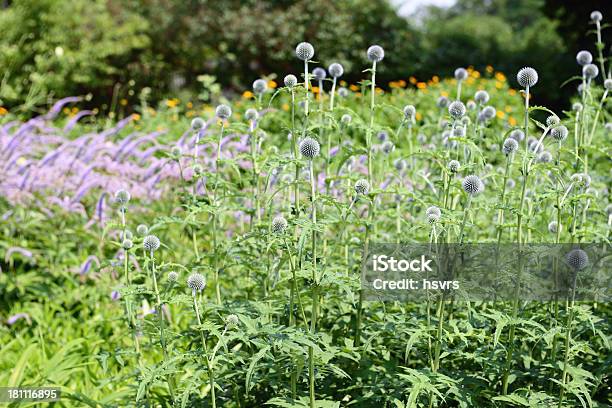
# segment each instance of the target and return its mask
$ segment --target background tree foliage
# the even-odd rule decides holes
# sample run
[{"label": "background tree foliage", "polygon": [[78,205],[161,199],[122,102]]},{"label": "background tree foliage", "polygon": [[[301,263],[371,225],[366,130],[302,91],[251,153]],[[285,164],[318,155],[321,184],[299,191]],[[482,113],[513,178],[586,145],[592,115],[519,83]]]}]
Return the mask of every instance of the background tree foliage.
[{"label": "background tree foliage", "polygon": [[19,0],[8,2],[0,13],[3,35],[0,39],[0,60],[4,72],[0,95],[2,106],[13,107],[25,103],[24,110],[47,103],[50,97],[91,93],[96,105],[108,104],[118,91],[133,102],[140,88],[150,87],[153,100],[175,95],[178,91],[196,94],[199,86],[198,75],[212,74],[225,89],[239,91],[249,88],[256,72],[260,76],[301,72],[302,67],[292,53],[293,46],[303,40],[312,41],[317,51],[315,59],[326,67],[332,60],[345,64],[347,81],[358,81],[364,66],[364,51],[372,42],[382,45],[388,52],[379,74],[381,83],[415,76],[425,80],[437,73],[449,73],[457,67],[472,65],[479,70],[490,64],[510,76],[523,65],[534,65],[545,80],[535,96],[543,103],[559,107],[567,102],[559,84],[578,71],[570,56],[588,45],[583,38],[567,34],[575,31],[572,24],[583,25],[597,2],[574,3],[570,9],[559,2],[540,0],[460,0],[450,9],[430,9],[423,21],[406,20],[385,0],[299,0],[240,1],[184,0]]}]

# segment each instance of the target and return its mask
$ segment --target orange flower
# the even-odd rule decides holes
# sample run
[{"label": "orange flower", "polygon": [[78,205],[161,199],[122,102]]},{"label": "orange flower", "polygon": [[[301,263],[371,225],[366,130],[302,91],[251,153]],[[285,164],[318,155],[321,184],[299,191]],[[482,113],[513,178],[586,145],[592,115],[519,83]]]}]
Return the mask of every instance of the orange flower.
[{"label": "orange flower", "polygon": [[409,82],[414,85],[418,82],[416,78],[413,76],[412,75],[409,79]]},{"label": "orange flower", "polygon": [[359,87],[353,84],[352,83],[349,87],[350,90],[354,92],[358,91],[359,89]]},{"label": "orange flower", "polygon": [[498,72],[495,74],[495,78],[499,81],[504,82],[506,81],[506,78],[504,74],[500,72]]},{"label": "orange flower", "polygon": [[312,86],[312,93],[317,94],[319,93],[319,89],[318,86]]},{"label": "orange flower", "polygon": [[512,126],[516,126],[517,124],[517,120],[513,117],[511,115],[508,119],[508,123]]},{"label": "orange flower", "polygon": [[250,91],[249,92],[248,90],[243,92],[242,97],[246,99],[250,99],[253,98],[254,94]]},{"label": "orange flower", "polygon": [[277,87],[277,83],[273,80],[269,80],[268,83],[268,87],[272,89],[278,88]]},{"label": "orange flower", "polygon": [[0,116],[5,115],[9,112],[8,111],[6,108],[0,106]]},{"label": "orange flower", "polygon": [[516,90],[514,89],[509,89],[508,93],[510,94],[508,95],[514,96],[516,94]]},{"label": "orange flower", "polygon": [[416,85],[418,89],[425,89],[427,86],[427,84],[423,82],[418,82]]},{"label": "orange flower", "polygon": [[438,77],[440,76],[434,75],[432,78],[432,82],[435,83],[439,83],[440,78]]},{"label": "orange flower", "polygon": [[135,114],[132,114],[132,119],[135,121],[139,121],[141,119],[141,115],[137,113],[133,113]]}]

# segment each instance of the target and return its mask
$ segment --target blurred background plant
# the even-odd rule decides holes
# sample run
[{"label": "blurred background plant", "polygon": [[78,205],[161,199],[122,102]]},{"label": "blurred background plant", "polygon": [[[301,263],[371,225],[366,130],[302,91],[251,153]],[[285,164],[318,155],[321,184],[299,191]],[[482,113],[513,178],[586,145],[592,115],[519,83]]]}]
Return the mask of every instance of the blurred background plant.
[{"label": "blurred background plant", "polygon": [[4,69],[0,91],[0,107],[28,116],[34,110],[43,111],[53,100],[70,95],[91,95],[91,105],[113,113],[121,103],[128,111],[138,104],[141,89],[149,88],[148,103],[152,105],[168,97],[213,103],[224,93],[243,93],[257,74],[274,81],[276,75],[299,71],[291,47],[304,39],[312,43],[320,51],[314,58],[325,66],[336,60],[344,65],[346,72],[344,79],[350,83],[361,79],[362,50],[377,42],[388,51],[384,65],[377,74],[381,86],[411,76],[421,81],[440,74],[449,75],[457,66],[472,66],[479,71],[513,72],[527,63],[535,64],[545,81],[534,97],[536,102],[560,109],[569,107],[569,95],[576,90],[570,85],[561,88],[561,84],[575,73],[574,53],[583,48],[593,51],[592,39],[580,34],[590,12],[598,7],[605,11],[604,1],[516,0],[457,0],[450,8],[427,7],[409,16],[401,16],[402,2],[382,0],[298,0],[243,1],[179,0],[6,0],[0,13],[3,34],[0,40],[0,62]]}]

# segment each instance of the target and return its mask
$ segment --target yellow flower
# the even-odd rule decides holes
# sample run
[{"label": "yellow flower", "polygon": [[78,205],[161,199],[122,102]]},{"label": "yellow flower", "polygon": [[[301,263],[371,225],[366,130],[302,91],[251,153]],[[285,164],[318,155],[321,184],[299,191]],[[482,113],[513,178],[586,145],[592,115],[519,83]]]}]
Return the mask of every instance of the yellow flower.
[{"label": "yellow flower", "polygon": [[511,115],[508,119],[508,123],[512,126],[516,126],[517,124],[517,120],[513,117]]},{"label": "yellow flower", "polygon": [[469,77],[466,81],[467,84],[470,85],[474,84],[475,80],[473,77]]},{"label": "yellow flower", "polygon": [[486,67],[486,71],[487,73],[491,73],[495,70],[494,69],[491,65],[487,65]]},{"label": "yellow flower", "polygon": [[348,83],[344,80],[341,80],[340,83],[341,86],[345,87],[347,84]]},{"label": "yellow flower", "polygon": [[481,75],[479,71],[473,70],[475,71],[471,72],[471,76],[474,78],[480,78]]},{"label": "yellow flower", "polygon": [[419,120],[419,122],[422,118],[422,114],[419,112],[418,111],[415,115],[416,120]]},{"label": "yellow flower", "polygon": [[21,166],[27,163],[27,159],[22,156],[18,158],[16,162],[17,165]]},{"label": "yellow flower", "polygon": [[317,94],[319,93],[319,88],[316,86],[312,86],[312,93]]},{"label": "yellow flower", "polygon": [[273,80],[269,80],[268,83],[268,87],[272,89],[275,89],[277,87],[277,83]]},{"label": "yellow flower", "polygon": [[70,109],[68,107],[64,107],[62,110],[62,112],[66,115],[70,114]]},{"label": "yellow flower", "polygon": [[505,106],[504,110],[509,113],[510,112],[513,110],[511,106]]},{"label": "yellow flower", "polygon": [[165,130],[165,129],[162,125],[158,125],[156,128],[157,131],[160,132]]},{"label": "yellow flower", "polygon": [[285,111],[289,111],[289,107],[290,108],[288,104],[286,104],[286,103],[282,105],[282,109]]},{"label": "yellow flower", "polygon": [[192,110],[190,110],[186,112],[186,117],[190,118],[194,116],[195,116],[195,112]]},{"label": "yellow flower", "polygon": [[506,78],[504,74],[500,72],[496,72],[495,77],[498,81],[505,82],[506,80]]},{"label": "yellow flower", "polygon": [[496,114],[498,118],[503,119],[505,117],[505,113],[502,111],[497,111]]},{"label": "yellow flower", "polygon": [[376,93],[378,94],[382,94],[383,92],[384,91],[380,88],[376,87],[375,90]]},{"label": "yellow flower", "polygon": [[435,83],[439,83],[440,78],[438,77],[440,76],[434,75],[432,78],[432,82]]},{"label": "yellow flower", "polygon": [[407,84],[405,80],[401,79],[398,82],[399,86],[403,88],[406,87]]},{"label": "yellow flower", "polygon": [[354,92],[355,92],[359,90],[359,87],[357,85],[351,84],[349,87],[350,90]]},{"label": "yellow flower", "polygon": [[414,85],[418,82],[416,78],[414,76],[410,76],[412,77],[409,77],[409,82]]},{"label": "yellow flower", "polygon": [[179,103],[180,102],[179,99],[175,98],[173,98],[166,101],[166,105],[170,108],[172,108],[176,107]]},{"label": "yellow flower", "polygon": [[499,81],[496,81],[495,86],[497,89],[501,89],[503,87],[503,83]]},{"label": "yellow flower", "polygon": [[441,94],[441,96],[448,97],[449,95],[450,94],[446,91],[442,91]]},{"label": "yellow flower", "polygon": [[428,85],[424,82],[418,82],[416,85],[418,89],[425,89],[427,86]]},{"label": "yellow flower", "polygon": [[7,114],[8,112],[9,111],[5,108],[0,106],[0,116],[3,115]]},{"label": "yellow flower", "polygon": [[510,94],[508,95],[514,96],[516,94],[516,90],[514,89],[509,89],[508,93]]},{"label": "yellow flower", "polygon": [[248,90],[243,92],[242,97],[246,99],[250,99],[253,98],[254,94],[250,91],[249,92]]},{"label": "yellow flower", "polygon": [[128,103],[127,99],[123,98],[122,98],[119,103],[120,103],[121,106],[126,106]]},{"label": "yellow flower", "polygon": [[135,114],[132,114],[132,119],[135,121],[139,121],[141,119],[141,115],[137,113],[133,113]]},{"label": "yellow flower", "polygon": [[188,109],[192,109],[193,108],[193,104],[191,101],[186,104],[186,105]]}]

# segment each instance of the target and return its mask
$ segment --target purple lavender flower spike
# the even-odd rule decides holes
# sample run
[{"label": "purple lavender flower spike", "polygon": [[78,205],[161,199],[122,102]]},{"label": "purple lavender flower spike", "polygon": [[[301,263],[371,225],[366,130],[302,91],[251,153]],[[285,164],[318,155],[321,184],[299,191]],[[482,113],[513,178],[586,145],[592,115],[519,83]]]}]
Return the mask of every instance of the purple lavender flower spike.
[{"label": "purple lavender flower spike", "polygon": [[25,319],[28,323],[29,324],[31,324],[31,320],[28,314],[26,313],[17,313],[17,314],[10,316],[7,320],[7,324],[10,326],[14,325],[15,323],[21,319]]},{"label": "purple lavender flower spike", "polygon": [[71,131],[80,119],[86,116],[94,115],[94,112],[90,110],[84,110],[79,112],[73,117],[70,120],[66,125],[63,130],[64,133],[67,133]]},{"label": "purple lavender flower spike", "polygon": [[64,106],[70,103],[75,103],[80,101],[83,99],[80,97],[67,97],[57,101],[52,107],[49,112],[41,117],[46,120],[51,120],[57,117],[57,116],[61,111]]},{"label": "purple lavender flower spike", "polygon": [[81,266],[80,271],[80,275],[84,275],[88,273],[91,268],[92,263],[95,261],[97,265],[98,269],[100,267],[100,263],[97,257],[93,255],[92,255],[88,257],[87,257],[85,261]]}]

